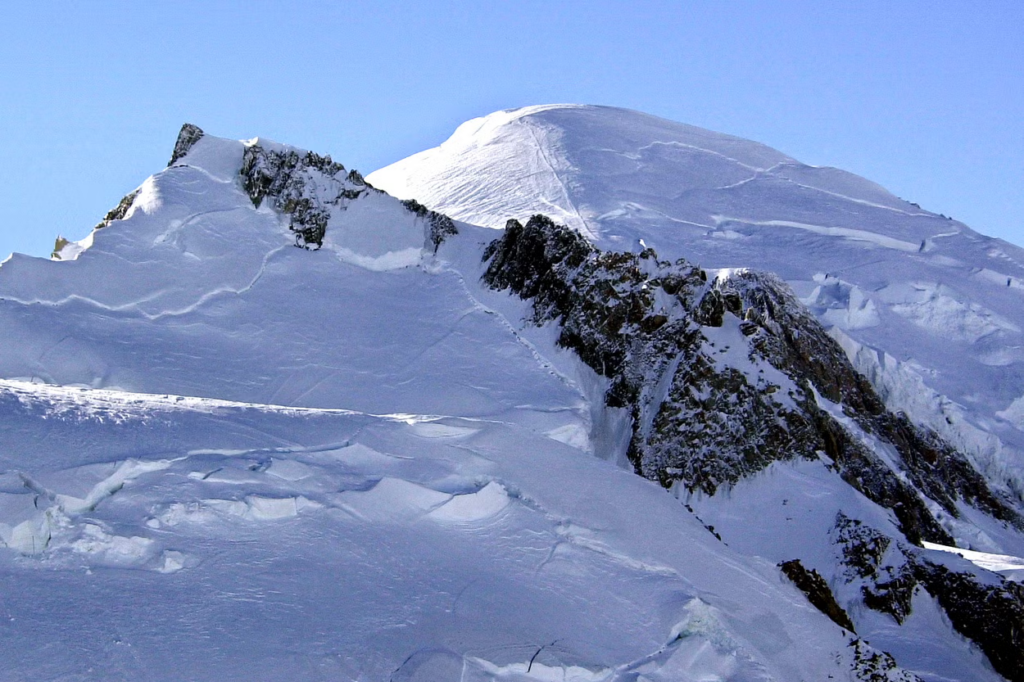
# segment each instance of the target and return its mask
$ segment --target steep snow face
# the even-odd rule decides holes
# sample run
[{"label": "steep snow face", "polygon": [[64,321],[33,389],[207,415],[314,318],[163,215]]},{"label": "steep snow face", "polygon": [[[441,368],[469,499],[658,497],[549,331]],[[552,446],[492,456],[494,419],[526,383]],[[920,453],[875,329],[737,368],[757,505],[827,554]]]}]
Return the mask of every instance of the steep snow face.
[{"label": "steep snow face", "polygon": [[[595,238],[603,234],[604,214],[626,197],[639,193],[661,202],[684,187],[707,188],[738,181],[757,171],[793,160],[763,145],[625,110],[573,105],[548,105],[500,112],[462,124],[446,143],[371,174],[368,179],[395,196],[415,199],[461,220],[491,227],[502,227],[508,218],[526,218],[542,209],[551,218]],[[664,178],[666,165],[684,176]],[[650,207],[666,209],[669,203]]]},{"label": "steep snow face", "polygon": [[[300,406],[337,407],[383,412],[494,415],[526,405],[549,410],[550,429],[576,422],[570,412],[585,402],[575,385],[552,373],[502,319],[475,301],[460,273],[433,259],[428,220],[379,191],[311,170],[305,199],[322,199],[331,223],[317,252],[294,247],[299,234],[287,227],[294,217],[272,208],[269,198],[257,208],[244,189],[240,171],[245,151],[255,146],[305,156],[305,152],[262,141],[239,142],[204,136],[177,163],[144,182],[123,218],[93,232],[91,246],[72,260],[48,261],[15,255],[0,268],[0,324],[5,331],[0,376],[56,383]],[[485,360],[484,348],[504,361]]]},{"label": "steep snow face", "polygon": [[731,550],[664,489],[600,458],[619,444],[615,418],[602,414],[602,380],[555,344],[552,328],[522,328],[527,304],[479,284],[488,229],[452,224],[374,190],[331,160],[263,140],[224,141],[187,126],[168,167],[125,198],[89,239],[51,261],[16,256],[0,266],[0,427],[0,571],[8,588],[0,601],[0,641],[6,676],[58,679],[91,674],[132,680],[328,678],[362,680],[676,680],[913,679],[888,659],[817,612],[772,563]]},{"label": "steep snow face", "polygon": [[837,169],[808,166],[763,145],[622,109],[573,105],[551,105],[504,111],[467,122],[445,143],[368,175],[369,182],[402,198],[412,197],[454,217],[497,228],[540,212],[576,229],[604,248],[639,252],[641,240],[665,258],[683,257],[706,268],[750,267],[779,273],[844,345],[859,370],[869,376],[891,409],[905,411],[967,452],[994,483],[1024,500],[1024,424],[1020,407],[1024,387],[1024,250],[903,201],[872,182]]}]

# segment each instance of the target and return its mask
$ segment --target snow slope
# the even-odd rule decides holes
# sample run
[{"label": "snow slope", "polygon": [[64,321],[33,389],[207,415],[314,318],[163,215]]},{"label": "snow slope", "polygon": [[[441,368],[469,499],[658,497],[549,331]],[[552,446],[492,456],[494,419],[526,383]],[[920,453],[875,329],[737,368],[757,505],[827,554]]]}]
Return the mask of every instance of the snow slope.
[{"label": "snow slope", "polygon": [[[452,217],[495,228],[539,212],[582,232],[600,247],[639,252],[641,240],[665,258],[683,257],[706,268],[757,268],[781,275],[844,346],[858,369],[870,378],[891,409],[904,411],[968,453],[996,487],[1024,499],[1024,250],[897,198],[875,183],[837,169],[807,166],[761,144],[622,109],[575,105],[546,105],[499,112],[464,123],[446,142],[368,175],[368,181],[400,198],[413,198]],[[1008,548],[979,545],[976,550],[995,552]]]},{"label": "snow slope", "polygon": [[[16,446],[4,452],[0,485],[3,536],[10,549],[0,552],[0,566],[8,586],[1,603],[4,679],[228,679],[577,680],[676,679],[843,679],[851,658],[846,635],[810,608],[771,564],[742,558],[713,538],[680,504],[647,481],[528,429],[489,420],[369,414],[3,382],[0,387],[7,438]],[[660,528],[656,537],[633,533],[639,523]]]},{"label": "snow slope", "polygon": [[[237,179],[244,144],[204,136],[186,160],[147,180],[126,219],[94,233],[91,247],[75,260],[48,262],[15,254],[0,269],[0,321],[10,342],[0,356],[0,376],[56,383],[312,407],[340,407],[377,412],[495,414],[520,404],[554,409],[574,401],[571,389],[563,388],[501,322],[474,301],[458,273],[430,272],[427,267],[413,267],[424,253],[424,222],[392,198],[371,191],[340,213],[321,250],[312,252],[294,248],[294,237],[269,207],[254,208]],[[508,362],[497,366],[478,353],[485,346]],[[385,267],[387,254],[399,254]]]},{"label": "snow slope", "polygon": [[0,457],[0,659],[3,679],[444,680],[732,680],[867,679],[865,670],[881,665],[887,680],[911,678],[813,608],[770,559],[731,549],[665,490],[616,465],[622,419],[602,408],[602,382],[566,352],[555,348],[551,328],[525,328],[526,303],[482,287],[480,255],[489,231],[464,225],[434,253],[428,218],[336,171],[304,175],[308,199],[330,213],[320,249],[298,249],[288,215],[265,202],[256,207],[240,175],[247,149],[303,153],[262,140],[239,142],[203,136],[184,145],[170,167],[146,180],[121,214],[53,262],[15,255],[0,265],[0,415],[4,436]]}]

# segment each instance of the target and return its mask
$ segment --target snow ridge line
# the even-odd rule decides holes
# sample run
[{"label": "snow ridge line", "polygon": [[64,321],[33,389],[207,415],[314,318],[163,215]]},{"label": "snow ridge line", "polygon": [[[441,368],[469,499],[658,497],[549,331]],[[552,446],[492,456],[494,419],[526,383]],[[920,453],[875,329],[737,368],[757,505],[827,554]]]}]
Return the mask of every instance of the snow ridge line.
[{"label": "snow ridge line", "polygon": [[657,145],[672,146],[685,148],[715,156],[734,163],[755,173],[751,177],[733,184],[714,188],[718,190],[731,189],[747,183],[760,177],[770,177],[787,182],[805,189],[818,192],[860,204],[890,211],[913,217],[935,215],[925,211],[913,212],[862,199],[858,199],[847,195],[804,184],[777,174],[777,170],[784,167],[796,167],[819,168],[815,166],[785,162],[777,163],[767,168],[760,168],[750,165],[721,153],[694,145],[675,141],[656,141],[637,149],[635,154],[624,154],[632,160],[637,160],[641,152]]},{"label": "snow ridge line", "polygon": [[935,215],[925,211],[920,211],[912,212],[861,199],[857,199],[850,196],[797,182],[794,180],[773,174],[771,174],[771,177],[785,181],[805,189],[818,192],[846,200],[851,202],[876,208],[890,211],[911,217],[931,217]]},{"label": "snow ridge line", "polygon": [[865,230],[836,226],[825,226],[782,220],[755,220],[725,216],[714,216],[719,223],[732,222],[754,226],[779,227],[787,227],[804,230],[817,234],[844,238],[856,241],[864,241],[885,248],[912,253],[920,252],[920,244],[908,242]]},{"label": "snow ridge line", "polygon": [[528,350],[540,367],[557,377],[566,386],[578,394],[585,400],[585,393],[576,381],[560,371],[540,353],[536,346],[521,335],[506,317],[501,313],[487,306],[474,296],[462,273],[447,262],[437,261],[443,271],[454,275],[470,301],[478,310],[492,316],[511,333],[515,340]]},{"label": "snow ridge line", "polygon": [[210,300],[221,295],[243,295],[254,287],[263,276],[270,258],[282,251],[293,247],[286,245],[274,249],[265,255],[259,268],[249,283],[240,288],[222,287],[214,289],[205,293],[193,303],[181,308],[154,313],[148,313],[138,307],[143,304],[159,298],[161,291],[148,297],[120,305],[111,305],[77,294],[71,294],[62,299],[54,300],[37,299],[30,300],[8,297],[0,297],[0,301],[7,301],[26,306],[46,306],[57,307],[76,302],[83,303],[104,311],[116,313],[125,312],[134,312],[150,321],[155,321],[167,317],[179,317],[193,312]]},{"label": "snow ridge line", "polygon": [[[625,155],[635,160],[639,158],[641,152],[652,148],[656,146],[669,146],[689,149],[715,156],[724,159],[756,173],[766,172],[767,169],[752,166],[722,153],[690,144],[677,141],[654,141],[637,149],[634,155]],[[772,168],[776,167],[781,164],[775,164]]]},{"label": "snow ridge line", "polygon": [[[714,230],[716,226],[673,217],[664,212],[657,209],[641,205],[634,202],[626,202],[621,204],[618,210],[635,208],[655,214],[671,222]],[[605,213],[597,217],[596,220],[602,220],[615,217],[617,210],[613,210]]]}]

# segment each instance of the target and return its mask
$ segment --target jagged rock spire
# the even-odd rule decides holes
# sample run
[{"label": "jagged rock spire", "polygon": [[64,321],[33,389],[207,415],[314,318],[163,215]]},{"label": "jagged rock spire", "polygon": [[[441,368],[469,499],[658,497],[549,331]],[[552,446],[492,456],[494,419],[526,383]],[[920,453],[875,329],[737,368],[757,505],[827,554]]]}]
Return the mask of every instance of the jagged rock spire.
[{"label": "jagged rock spire", "polygon": [[184,123],[180,129],[168,167],[172,166],[176,162],[181,158],[184,157],[196,142],[203,137],[204,133],[198,126],[190,123]]}]

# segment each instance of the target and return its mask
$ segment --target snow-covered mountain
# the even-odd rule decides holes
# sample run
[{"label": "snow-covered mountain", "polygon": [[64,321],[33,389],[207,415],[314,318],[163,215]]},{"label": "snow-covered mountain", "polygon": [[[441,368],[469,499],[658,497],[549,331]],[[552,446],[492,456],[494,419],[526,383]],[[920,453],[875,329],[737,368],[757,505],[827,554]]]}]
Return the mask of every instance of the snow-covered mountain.
[{"label": "snow-covered mountain", "polygon": [[[1023,679],[1024,593],[1014,580],[1024,568],[1024,541],[1012,462],[986,479],[970,463],[988,461],[917,415],[903,416],[882,385],[859,376],[847,356],[853,336],[832,337],[777,276],[753,271],[715,271],[657,225],[623,217],[576,223],[556,208],[497,234],[486,214],[526,217],[548,198],[543,172],[496,189],[485,183],[494,166],[440,162],[453,186],[475,175],[478,226],[450,218],[430,192],[386,194],[330,158],[264,140],[224,141],[186,124],[168,166],[122,200],[83,242],[58,241],[53,261],[14,255],[0,266],[0,424],[0,568],[9,587],[0,598],[0,677],[56,679],[631,680],[984,680]],[[687,128],[749,165],[773,163],[775,151]],[[511,168],[561,163],[555,133],[530,151],[506,149]],[[647,133],[619,110],[580,109],[593,123]],[[465,129],[529,128],[522,115],[505,113]],[[634,182],[607,180],[605,191],[629,194]],[[438,193],[447,183],[427,172]],[[639,237],[656,249],[632,249]]]},{"label": "snow-covered mountain", "polygon": [[[445,143],[368,175],[369,182],[402,199],[413,197],[433,209],[476,224],[501,228],[509,218],[525,219],[538,212],[575,229],[605,248],[638,252],[640,239],[666,259],[684,258],[707,269],[756,268],[781,275],[843,345],[859,371],[869,378],[889,406],[932,428],[969,455],[997,487],[1024,501],[1024,250],[1000,240],[982,236],[961,223],[898,198],[872,182],[837,169],[808,166],[761,144],[626,110],[595,106],[547,105],[499,112],[464,123]],[[978,548],[996,549],[978,538]]]}]

